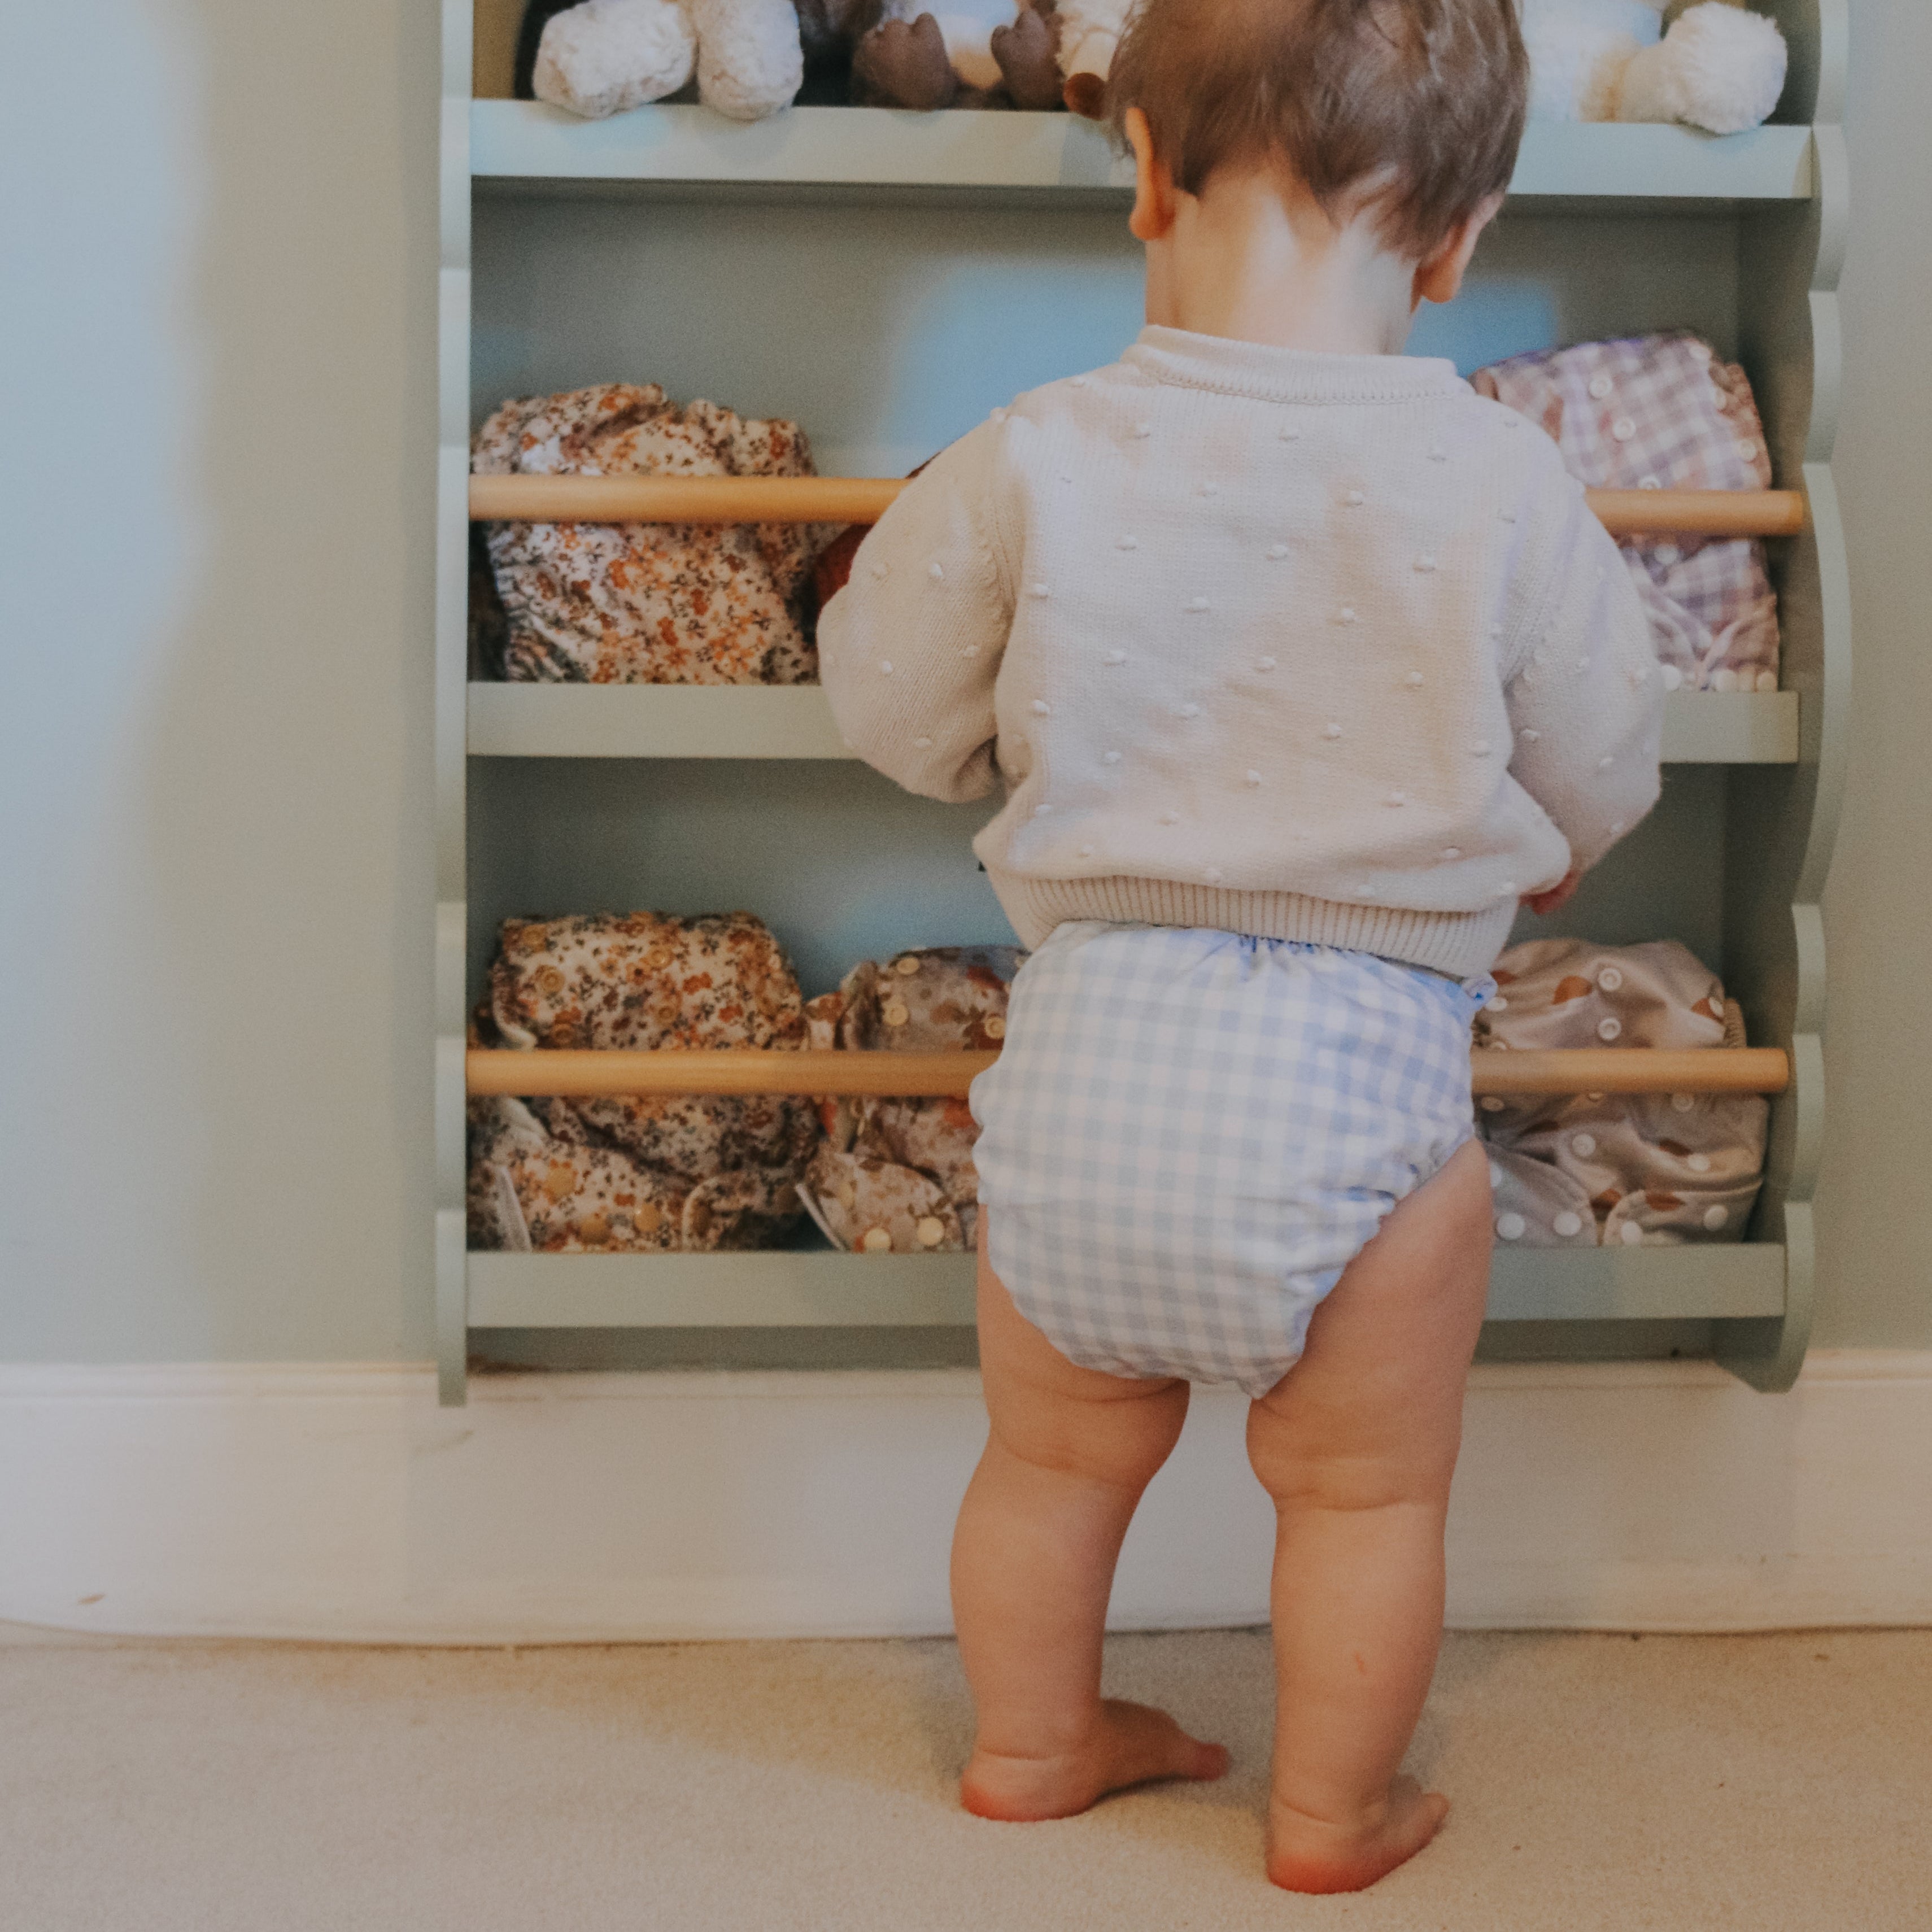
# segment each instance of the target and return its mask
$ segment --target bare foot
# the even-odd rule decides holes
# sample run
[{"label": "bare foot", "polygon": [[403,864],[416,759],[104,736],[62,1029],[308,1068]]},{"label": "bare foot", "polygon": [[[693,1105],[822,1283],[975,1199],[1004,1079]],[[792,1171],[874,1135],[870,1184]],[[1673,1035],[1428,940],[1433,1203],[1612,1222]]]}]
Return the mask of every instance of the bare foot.
[{"label": "bare foot", "polygon": [[961,1790],[964,1808],[979,1816],[1007,1822],[1028,1822],[1069,1816],[1084,1810],[1110,1792],[1160,1778],[1210,1780],[1223,1776],[1231,1761],[1226,1748],[1192,1739],[1165,1712],[1139,1704],[1111,1700],[1103,1701],[1094,1736],[1082,1749],[1057,1757],[1027,1758],[998,1755],[976,1749],[962,1776]]},{"label": "bare foot", "polygon": [[1363,1890],[1417,1853],[1434,1838],[1449,1809],[1448,1800],[1440,1793],[1424,1792],[1414,1779],[1404,1776],[1395,1780],[1379,1817],[1352,1829],[1275,1804],[1270,1806],[1267,1874],[1272,1882],[1292,1892],[1324,1894]]}]

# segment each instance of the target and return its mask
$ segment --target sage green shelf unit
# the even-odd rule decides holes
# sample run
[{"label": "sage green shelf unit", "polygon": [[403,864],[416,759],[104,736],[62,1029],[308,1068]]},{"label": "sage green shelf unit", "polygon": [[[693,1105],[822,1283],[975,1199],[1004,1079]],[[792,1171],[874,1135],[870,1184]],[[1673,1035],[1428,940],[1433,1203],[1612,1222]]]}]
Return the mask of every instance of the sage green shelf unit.
[{"label": "sage green shelf unit", "polygon": [[[436,731],[438,827],[436,1292],[442,1397],[461,1402],[472,1334],[631,1328],[788,1334],[958,1328],[971,1322],[970,1258],[845,1256],[811,1247],[728,1255],[548,1256],[465,1252],[464,1023],[501,916],[648,904],[689,912],[742,902],[770,915],[813,992],[866,950],[1004,935],[964,847],[982,812],[905,800],[851,759],[817,689],[543,686],[470,682],[466,642],[468,443],[472,426],[501,397],[622,378],[803,420],[829,473],[897,474],[1032,382],[1106,358],[1132,332],[1137,267],[1120,225],[1124,178],[1096,131],[1067,116],[807,108],[744,126],[694,107],[653,107],[590,124],[532,104],[472,98],[471,0],[445,0]],[[1787,1048],[1794,1081],[1775,1102],[1765,1192],[1744,1244],[1498,1252],[1490,1280],[1492,1334],[1554,1333],[1712,1354],[1757,1388],[1787,1387],[1805,1349],[1815,1264],[1810,1204],[1823,1132],[1824,954],[1818,912],[1843,785],[1850,630],[1832,470],[1839,350],[1835,295],[1848,193],[1839,120],[1845,28],[1844,0],[1778,0],[1792,75],[1772,124],[1720,140],[1673,127],[1532,125],[1504,213],[1455,309],[1424,315],[1414,348],[1473,364],[1556,340],[1680,324],[1699,327],[1753,377],[1779,484],[1807,491],[1808,531],[1772,548],[1784,636],[1778,692],[1675,695],[1666,712],[1665,800],[1584,890],[1566,928],[1614,941],[1679,936],[1722,974],[1758,1042]]]}]

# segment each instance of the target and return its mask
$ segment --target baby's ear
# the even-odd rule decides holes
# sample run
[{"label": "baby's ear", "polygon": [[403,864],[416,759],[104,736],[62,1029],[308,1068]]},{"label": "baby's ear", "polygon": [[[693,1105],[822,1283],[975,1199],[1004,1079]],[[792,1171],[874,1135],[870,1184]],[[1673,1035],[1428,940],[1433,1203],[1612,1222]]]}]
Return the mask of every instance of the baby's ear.
[{"label": "baby's ear", "polygon": [[1164,239],[1173,228],[1175,215],[1175,190],[1169,169],[1156,154],[1150,127],[1144,112],[1138,106],[1129,106],[1124,116],[1123,128],[1136,161],[1136,197],[1128,226],[1134,238],[1145,243]]},{"label": "baby's ear", "polygon": [[1453,301],[1459,292],[1474,248],[1482,233],[1502,206],[1504,196],[1497,193],[1485,198],[1417,268],[1413,284],[1412,308],[1425,300],[1440,304]]}]

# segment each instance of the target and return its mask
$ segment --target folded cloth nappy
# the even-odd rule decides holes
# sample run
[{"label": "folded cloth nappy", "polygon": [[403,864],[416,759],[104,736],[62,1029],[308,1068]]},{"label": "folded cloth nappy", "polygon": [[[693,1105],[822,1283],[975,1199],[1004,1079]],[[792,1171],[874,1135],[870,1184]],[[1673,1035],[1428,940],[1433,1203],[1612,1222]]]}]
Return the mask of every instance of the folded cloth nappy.
[{"label": "folded cloth nappy", "polygon": [[[1490,1156],[1498,1246],[1664,1245],[1742,1238],[1761,1183],[1769,1109],[1760,1094],[1587,1094],[1566,1097],[1484,1096],[1477,1118]],[[1744,1046],[1743,1016],[1714,977],[1684,946],[1672,941],[1613,948],[1574,940],[1546,940],[1510,948],[1492,969],[1497,991],[1475,1024],[1475,1046],[1492,1051],[1628,1046],[1671,1049]]]},{"label": "folded cloth nappy", "polygon": [[[769,1245],[797,1222],[796,1186],[819,1138],[811,1102],[793,1096],[477,1099],[470,1103],[470,1234],[472,1246],[560,1252],[594,1250],[704,1250]],[[512,1048],[797,1048],[805,1038],[802,996],[788,963],[771,932],[748,914],[680,918],[643,913],[504,922],[499,954],[470,1030],[473,1045]]]},{"label": "folded cloth nappy", "polygon": [[[869,1252],[950,1252],[971,1247],[976,1228],[978,1180],[972,1154],[978,1130],[964,1097],[886,1098],[853,1096],[820,1103],[824,1138],[799,1190],[806,1209],[837,1248]],[[863,961],[846,975],[838,991],[812,1000],[805,1009],[810,1047],[910,1052],[980,1051],[998,1047],[1004,1037],[1009,986],[1025,955],[1009,946],[916,949],[896,956],[886,965]]]},{"label": "folded cloth nappy", "polygon": [[[507,622],[502,674],[513,681],[792,685],[816,680],[816,652],[808,639],[812,560],[836,527],[778,524],[734,526],[506,522],[489,526],[488,546]],[[801,477],[814,473],[804,434],[790,421],[748,419],[707,401],[672,404],[660,386],[614,384],[502,404],[475,435],[472,468],[476,474]]]},{"label": "folded cloth nappy", "polygon": [[[1771,487],[1772,466],[1750,386],[1741,367],[1724,363],[1696,336],[1679,332],[1588,343],[1515,356],[1475,373],[1472,386],[1538,423],[1557,443],[1568,470],[1588,488],[1622,489],[1762,490]],[[1779,648],[1777,612],[1761,542],[1664,533],[1620,542],[1622,553],[1648,613],[1666,687],[1727,691],[1777,688]]]}]

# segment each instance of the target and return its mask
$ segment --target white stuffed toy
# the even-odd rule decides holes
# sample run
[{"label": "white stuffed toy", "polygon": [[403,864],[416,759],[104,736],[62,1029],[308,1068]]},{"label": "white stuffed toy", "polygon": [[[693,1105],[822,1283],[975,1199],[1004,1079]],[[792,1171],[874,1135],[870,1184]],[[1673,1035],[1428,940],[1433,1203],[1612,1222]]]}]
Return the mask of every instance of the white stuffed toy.
[{"label": "white stuffed toy", "polygon": [[803,61],[798,13],[793,0],[586,0],[555,15],[544,25],[531,82],[536,98],[584,117],[601,118],[664,98],[684,87],[695,73],[700,102],[733,118],[753,121],[790,104],[803,81]]},{"label": "white stuffed toy", "polygon": [[1532,118],[1577,121],[1686,123],[1718,135],[1738,132],[1760,124],[1774,108],[1784,82],[1787,56],[1782,36],[1772,20],[1727,0],[1700,0],[1663,29],[1666,0],[1521,0],[1522,30],[1532,64]]}]

